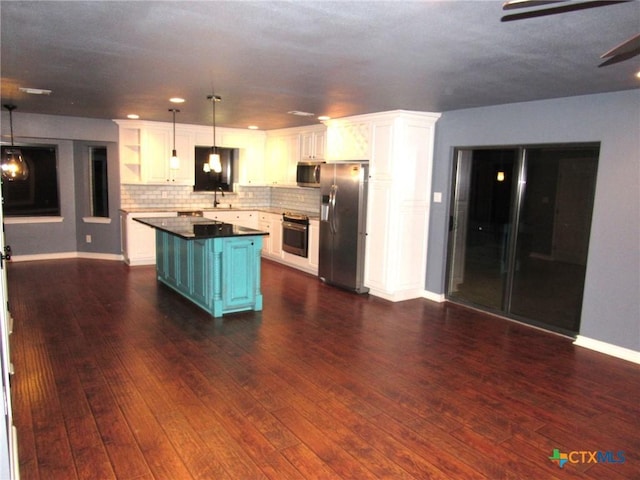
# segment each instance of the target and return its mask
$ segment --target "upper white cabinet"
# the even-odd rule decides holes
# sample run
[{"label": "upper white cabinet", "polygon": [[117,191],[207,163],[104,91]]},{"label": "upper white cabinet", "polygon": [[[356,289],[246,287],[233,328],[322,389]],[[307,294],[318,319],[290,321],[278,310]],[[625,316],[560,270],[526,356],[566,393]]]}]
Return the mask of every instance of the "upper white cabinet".
[{"label": "upper white cabinet", "polygon": [[267,132],[266,149],[265,174],[266,183],[270,185],[296,185],[296,166],[299,159],[299,134],[290,130],[275,130]]},{"label": "upper white cabinet", "polygon": [[324,125],[320,125],[311,130],[307,130],[301,131],[299,135],[300,143],[300,156],[301,160],[318,161],[324,160],[326,147],[326,128]]},{"label": "upper white cabinet", "polygon": [[326,146],[326,153],[325,157],[327,161],[354,160],[369,160],[371,157],[371,143],[376,140],[372,135],[372,116],[358,116],[332,120],[327,121]]},{"label": "upper white cabinet", "polygon": [[[210,146],[212,142],[212,127],[197,125],[176,124],[175,135],[175,147],[180,161],[178,169],[170,169],[169,161],[173,148],[173,124],[169,123],[134,120],[114,120],[119,127],[119,139],[121,174],[121,183],[193,185],[195,170],[195,146]],[[265,133],[225,128],[216,128],[218,146],[238,148],[240,153],[239,157],[237,182],[246,185],[265,184],[264,167]]]},{"label": "upper white cabinet", "polygon": [[312,126],[267,131],[265,165],[264,172],[266,183],[270,185],[296,185],[296,166],[299,161],[324,161],[327,142],[325,125],[314,125]]},{"label": "upper white cabinet", "polygon": [[244,185],[265,185],[264,166],[264,156],[266,136],[265,132],[237,131],[224,131],[222,135],[222,147],[239,148],[239,157],[237,183]]},{"label": "upper white cabinet", "polygon": [[119,120],[114,120],[119,126],[119,143],[121,174],[121,183],[194,185],[194,135],[190,130],[176,128],[175,147],[180,160],[178,169],[171,169],[169,162],[173,148],[173,125],[169,123]]},{"label": "upper white cabinet", "polygon": [[175,140],[175,147],[179,161],[178,168],[172,169],[169,161],[173,148],[173,131],[171,125],[169,129],[160,127],[146,127],[141,130],[141,159],[141,179],[143,183],[152,184],[194,185],[194,170],[195,152],[193,146],[194,135],[187,130],[176,129]]}]

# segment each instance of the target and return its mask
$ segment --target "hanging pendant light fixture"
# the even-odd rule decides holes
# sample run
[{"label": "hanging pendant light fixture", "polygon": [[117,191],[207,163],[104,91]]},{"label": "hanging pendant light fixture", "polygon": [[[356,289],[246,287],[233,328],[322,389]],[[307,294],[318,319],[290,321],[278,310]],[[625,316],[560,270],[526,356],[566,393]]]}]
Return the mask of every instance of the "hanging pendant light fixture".
[{"label": "hanging pendant light fixture", "polygon": [[212,171],[216,173],[222,172],[222,167],[221,163],[220,156],[217,151],[216,142],[216,117],[215,108],[216,102],[221,101],[221,96],[211,95],[207,96],[207,99],[211,101],[212,105],[213,127],[212,137],[213,142],[212,144],[211,151],[208,164],[205,164],[204,169],[205,172]]},{"label": "hanging pendant light fixture", "polygon": [[171,170],[178,170],[180,167],[180,161],[177,154],[175,143],[175,125],[176,127],[175,117],[176,113],[178,113],[181,111],[178,109],[169,109],[170,112],[173,112],[173,146],[172,155],[170,159],[169,165]]},{"label": "hanging pendant light fixture", "polygon": [[12,116],[12,111],[18,108],[14,105],[6,104],[2,106],[9,111],[11,139],[11,147],[5,149],[0,165],[2,177],[6,181],[27,180],[29,173],[29,169],[27,164],[23,157],[20,149],[15,147],[14,146],[14,142]]}]

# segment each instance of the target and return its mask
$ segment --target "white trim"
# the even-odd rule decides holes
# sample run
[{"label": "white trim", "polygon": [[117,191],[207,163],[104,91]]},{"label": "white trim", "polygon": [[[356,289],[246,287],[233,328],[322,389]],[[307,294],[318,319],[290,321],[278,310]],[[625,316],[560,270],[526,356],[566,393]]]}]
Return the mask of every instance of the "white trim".
[{"label": "white trim", "polygon": [[123,261],[124,259],[122,255],[116,254],[110,254],[87,252],[62,252],[60,253],[32,254],[30,255],[12,255],[11,260],[13,262],[19,262],[63,259],[78,258],[104,260]]},{"label": "white trim", "polygon": [[27,224],[50,223],[60,223],[64,221],[64,217],[58,216],[43,216],[17,217],[5,216],[3,220],[5,224]]},{"label": "white trim", "polygon": [[111,222],[111,218],[105,217],[96,217],[90,216],[92,217],[83,217],[82,219],[84,223],[105,224],[110,224]]},{"label": "white trim", "polygon": [[619,358],[625,360],[635,363],[640,364],[640,351],[636,351],[601,341],[578,335],[574,341],[574,345],[586,348]]},{"label": "white trim", "polygon": [[435,302],[442,303],[446,301],[445,295],[443,294],[439,294],[426,290],[424,290],[422,296],[424,298]]}]

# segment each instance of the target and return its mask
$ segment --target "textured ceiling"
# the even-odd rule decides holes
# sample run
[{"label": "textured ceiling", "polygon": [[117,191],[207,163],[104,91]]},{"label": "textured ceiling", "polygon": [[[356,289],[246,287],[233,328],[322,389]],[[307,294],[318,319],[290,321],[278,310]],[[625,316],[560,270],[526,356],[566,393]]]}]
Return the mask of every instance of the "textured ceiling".
[{"label": "textured ceiling", "polygon": [[[22,112],[116,119],[133,112],[148,120],[171,121],[169,96],[185,97],[176,122],[211,125],[211,103],[205,98],[213,92],[223,98],[217,106],[217,125],[242,128],[252,124],[268,129],[311,124],[318,120],[288,115],[287,111],[298,110],[336,117],[398,109],[439,112],[472,107],[639,88],[640,82],[634,75],[640,68],[640,56],[599,69],[602,54],[640,31],[640,1],[511,22],[501,22],[502,3],[494,1],[353,1],[237,2],[225,1],[103,2],[0,1],[2,103],[14,102]],[[18,87],[32,87],[53,90],[50,96],[26,95]]]}]

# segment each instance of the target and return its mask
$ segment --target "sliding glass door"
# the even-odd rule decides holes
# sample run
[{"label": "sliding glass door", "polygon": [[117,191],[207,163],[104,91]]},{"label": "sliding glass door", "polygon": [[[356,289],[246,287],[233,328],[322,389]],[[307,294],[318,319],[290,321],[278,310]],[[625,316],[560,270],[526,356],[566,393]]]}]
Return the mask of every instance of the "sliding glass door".
[{"label": "sliding glass door", "polygon": [[599,149],[597,145],[556,146],[479,149],[461,149],[457,151],[449,242],[447,294],[449,299],[493,311],[562,333],[573,334],[578,333]]}]

